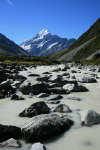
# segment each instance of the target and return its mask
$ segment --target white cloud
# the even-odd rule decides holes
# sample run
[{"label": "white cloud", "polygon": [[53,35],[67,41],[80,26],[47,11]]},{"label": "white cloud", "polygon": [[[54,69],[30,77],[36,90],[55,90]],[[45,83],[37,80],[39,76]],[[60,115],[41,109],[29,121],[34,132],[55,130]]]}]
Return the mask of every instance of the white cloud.
[{"label": "white cloud", "polygon": [[7,0],[8,4],[12,6],[14,6],[13,0]]}]

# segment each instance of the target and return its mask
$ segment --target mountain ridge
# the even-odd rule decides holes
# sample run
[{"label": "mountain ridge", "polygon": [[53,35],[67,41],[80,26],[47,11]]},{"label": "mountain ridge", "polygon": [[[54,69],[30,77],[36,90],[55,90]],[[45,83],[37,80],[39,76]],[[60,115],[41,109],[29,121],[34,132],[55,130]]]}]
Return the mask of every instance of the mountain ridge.
[{"label": "mountain ridge", "polygon": [[[100,47],[100,18],[98,18],[94,24],[84,33],[76,40],[74,44],[72,44],[69,48],[63,49],[65,50],[61,52],[56,54],[53,56],[52,57],[59,60],[60,61],[75,61],[73,60],[77,61],[85,59],[86,60],[90,60],[90,57],[91,59],[91,60],[95,58],[96,58],[95,55],[95,54],[97,55],[99,51]],[[91,54],[95,53],[94,54],[94,55]],[[91,57],[89,56],[93,56]]]},{"label": "mountain ridge", "polygon": [[12,55],[17,56],[26,55],[27,57],[28,53],[25,51],[23,51],[25,50],[20,47],[14,42],[7,37],[1,33],[0,34],[0,54],[3,55],[1,54],[8,55]]}]

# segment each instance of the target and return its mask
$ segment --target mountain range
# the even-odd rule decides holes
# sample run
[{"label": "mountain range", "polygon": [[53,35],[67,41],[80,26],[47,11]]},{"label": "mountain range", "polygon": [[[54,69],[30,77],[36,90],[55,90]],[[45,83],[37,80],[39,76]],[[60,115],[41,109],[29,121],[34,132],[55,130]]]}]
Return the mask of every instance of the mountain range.
[{"label": "mountain range", "polygon": [[29,40],[23,42],[20,46],[25,50],[32,56],[47,56],[49,54],[53,54],[62,50],[69,47],[70,46],[75,42],[75,39],[72,39],[62,38],[56,35],[51,35],[53,34],[49,33],[47,29],[44,29],[40,31],[36,36]]},{"label": "mountain range", "polygon": [[28,40],[22,43],[20,46],[15,43],[2,34],[0,32],[0,54],[3,55],[23,56],[49,56],[48,58],[59,61],[80,61],[85,60],[89,61],[94,60],[100,60],[100,18],[96,20],[96,21],[87,31],[80,36],[77,40],[73,39],[62,38],[56,35],[52,35],[52,34],[47,31],[49,30],[44,30],[40,31],[37,35],[30,40]]},{"label": "mountain range", "polygon": [[0,33],[0,54],[5,55],[10,55],[19,56],[26,55],[27,57],[28,53],[27,52],[22,49],[22,48],[12,41],[7,38],[7,37]]}]

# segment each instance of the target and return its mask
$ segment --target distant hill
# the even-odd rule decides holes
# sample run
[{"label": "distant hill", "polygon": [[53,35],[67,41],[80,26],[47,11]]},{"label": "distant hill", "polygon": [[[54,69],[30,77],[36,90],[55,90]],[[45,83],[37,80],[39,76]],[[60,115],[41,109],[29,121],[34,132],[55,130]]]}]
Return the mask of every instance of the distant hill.
[{"label": "distant hill", "polygon": [[29,54],[25,51],[19,46],[12,41],[7,38],[7,37],[0,33],[0,55],[7,55],[20,56],[28,55]]},{"label": "distant hill", "polygon": [[47,29],[44,29],[40,31],[36,36],[29,40],[23,42],[20,46],[25,50],[32,56],[46,56],[50,54],[53,54],[62,50],[67,47],[68,47],[74,43],[75,41],[75,39],[70,39],[62,38],[56,35],[51,35],[53,34],[49,33]]},{"label": "distant hill", "polygon": [[93,60],[100,59],[100,17],[82,36],[80,36],[78,40],[68,48],[64,49],[63,51],[52,56],[52,58],[58,59],[60,61],[69,61],[76,60],[74,61],[87,60]]}]

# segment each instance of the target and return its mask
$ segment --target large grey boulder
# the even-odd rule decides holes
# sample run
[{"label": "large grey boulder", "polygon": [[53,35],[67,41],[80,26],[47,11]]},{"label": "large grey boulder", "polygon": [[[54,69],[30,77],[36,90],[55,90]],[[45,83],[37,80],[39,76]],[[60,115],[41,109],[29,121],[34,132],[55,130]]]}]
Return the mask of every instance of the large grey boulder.
[{"label": "large grey boulder", "polygon": [[50,109],[45,102],[41,101],[39,102],[34,103],[28,108],[27,108],[20,113],[19,116],[22,117],[32,117],[42,114],[48,114],[50,110]]},{"label": "large grey boulder", "polygon": [[93,110],[88,110],[81,112],[81,115],[82,125],[91,126],[91,125],[100,124],[100,114],[96,112]]},{"label": "large grey boulder", "polygon": [[32,118],[30,122],[24,127],[22,129],[22,134],[24,139],[28,142],[37,142],[41,141],[46,140],[60,134],[69,129],[73,125],[73,121],[69,119],[68,119],[67,115],[63,115],[61,116],[57,114],[53,113],[54,114],[45,114],[37,116]]}]

